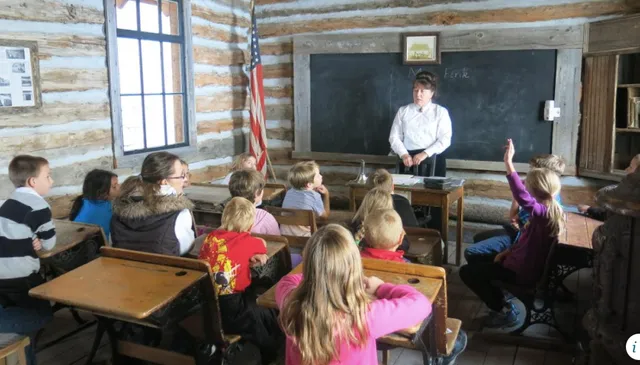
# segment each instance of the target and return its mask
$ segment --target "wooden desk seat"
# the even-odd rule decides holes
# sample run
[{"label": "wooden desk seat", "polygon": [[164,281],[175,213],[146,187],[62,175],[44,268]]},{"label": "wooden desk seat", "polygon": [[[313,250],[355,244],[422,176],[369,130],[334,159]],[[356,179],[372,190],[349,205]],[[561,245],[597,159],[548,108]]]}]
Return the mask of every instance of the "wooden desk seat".
[{"label": "wooden desk seat", "polygon": [[409,227],[404,227],[406,233],[410,243],[410,247],[404,256],[413,262],[427,265],[440,266],[442,265],[442,240],[440,234],[437,230],[423,228]]},{"label": "wooden desk seat", "polygon": [[29,337],[16,334],[0,334],[0,365],[15,364],[14,361],[9,362],[9,356],[14,355],[17,357],[19,365],[27,365],[25,348],[30,344]]},{"label": "wooden desk seat", "polygon": [[[266,210],[273,215],[279,225],[306,226],[310,227],[311,236],[317,231],[316,219],[314,211],[308,210],[303,210],[282,208],[267,206]],[[310,237],[304,236],[299,236],[281,235],[287,239],[289,245],[294,247],[303,248]]]}]

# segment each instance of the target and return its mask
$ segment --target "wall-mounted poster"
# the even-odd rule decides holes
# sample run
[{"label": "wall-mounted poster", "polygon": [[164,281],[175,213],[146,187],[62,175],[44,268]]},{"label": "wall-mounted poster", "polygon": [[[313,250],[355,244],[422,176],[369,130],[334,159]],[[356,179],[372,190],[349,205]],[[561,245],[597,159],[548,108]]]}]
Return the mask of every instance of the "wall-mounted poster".
[{"label": "wall-mounted poster", "polygon": [[37,42],[20,41],[0,40],[0,113],[6,111],[21,111],[22,108],[27,108],[40,107],[41,103],[40,97],[39,72],[37,53]]}]

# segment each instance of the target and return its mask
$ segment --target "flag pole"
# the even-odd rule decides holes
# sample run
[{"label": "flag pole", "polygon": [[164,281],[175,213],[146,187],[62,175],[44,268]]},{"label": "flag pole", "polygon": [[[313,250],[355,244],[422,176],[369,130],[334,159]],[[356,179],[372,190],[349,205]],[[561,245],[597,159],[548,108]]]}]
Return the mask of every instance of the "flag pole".
[{"label": "flag pole", "polygon": [[[274,182],[277,182],[277,177],[274,171],[273,166],[271,162],[270,157],[268,152],[268,148],[265,148],[264,154],[265,152],[267,160],[267,165],[269,172],[272,177]],[[255,16],[255,1],[251,0],[250,5],[251,13],[252,17]],[[249,40],[251,40],[251,36],[253,29],[253,21],[249,29]],[[251,55],[252,50],[251,49],[251,41],[249,41],[249,54]],[[265,136],[266,134],[266,114],[265,117],[265,126],[264,124],[265,132]],[[266,145],[266,141],[265,139],[265,143]]]}]

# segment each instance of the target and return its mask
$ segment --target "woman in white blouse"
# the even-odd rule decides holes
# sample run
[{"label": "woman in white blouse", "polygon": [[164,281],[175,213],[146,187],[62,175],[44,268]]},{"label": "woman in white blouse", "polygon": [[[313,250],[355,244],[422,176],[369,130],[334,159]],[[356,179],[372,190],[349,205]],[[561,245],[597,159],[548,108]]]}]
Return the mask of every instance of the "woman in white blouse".
[{"label": "woman in white blouse", "polygon": [[[392,149],[402,160],[398,173],[402,173],[413,166],[417,166],[417,175],[428,176],[426,159],[436,155],[440,155],[450,146],[452,133],[451,120],[447,109],[432,102],[432,98],[436,94],[437,86],[437,76],[427,71],[417,73],[413,86],[413,103],[402,107],[398,110],[391,129],[389,140]],[[446,176],[446,158],[437,158],[435,176]]]}]

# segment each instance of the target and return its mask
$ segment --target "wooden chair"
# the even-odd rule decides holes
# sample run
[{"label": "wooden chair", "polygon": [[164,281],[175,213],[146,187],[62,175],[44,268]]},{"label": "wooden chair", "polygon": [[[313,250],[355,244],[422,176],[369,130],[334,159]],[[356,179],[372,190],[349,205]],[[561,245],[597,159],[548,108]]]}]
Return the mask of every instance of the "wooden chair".
[{"label": "wooden chair", "polygon": [[[363,267],[368,269],[414,275],[418,277],[435,278],[442,280],[442,285],[437,298],[433,305],[431,320],[433,322],[433,333],[421,332],[417,334],[422,336],[421,340],[425,344],[429,341],[430,343],[435,344],[435,348],[431,349],[431,353],[437,356],[445,356],[450,354],[453,350],[457,336],[460,331],[462,323],[460,320],[447,317],[447,291],[446,272],[443,268],[434,266],[402,263],[371,259],[362,259]],[[396,347],[401,347],[411,349],[420,349],[418,346],[418,339],[413,336],[408,336],[405,334],[393,334],[377,340],[378,349],[383,352],[383,364],[387,365],[389,362],[390,350]],[[451,332],[447,334],[447,327]],[[436,336],[430,339],[429,336]]]},{"label": "wooden chair", "polygon": [[[193,355],[191,356],[126,341],[118,340],[116,346],[119,354],[159,364],[175,365],[190,364],[208,364],[210,360],[214,364],[220,364],[237,350],[241,336],[232,334],[225,334],[222,328],[219,306],[211,267],[206,261],[113,248],[103,247],[101,251],[103,256],[199,271],[207,274],[197,285],[201,299],[199,308],[185,317],[177,319],[178,325],[196,339],[197,345]],[[101,334],[97,334],[93,345],[92,354],[96,351],[100,343]],[[215,352],[211,354],[212,346],[215,346]],[[154,324],[140,323],[152,327]]]},{"label": "wooden chair", "polygon": [[[544,272],[536,284],[529,286],[525,286],[499,281],[494,281],[493,283],[512,294],[524,304],[526,313],[525,318],[521,326],[509,332],[514,335],[522,334],[529,326],[536,324],[545,324],[554,328],[562,335],[565,340],[569,339],[566,333],[559,328],[555,315],[554,306],[558,286],[556,282],[552,277],[556,269],[554,259],[557,243],[554,241],[551,246],[545,262]],[[535,306],[536,299],[541,299],[543,304],[539,307]]]},{"label": "wooden chair", "polygon": [[405,253],[405,257],[409,259],[413,262],[429,265],[438,266],[442,266],[442,240],[439,231],[432,229],[413,227],[404,227],[406,235],[409,236],[410,246],[409,250]]},{"label": "wooden chair", "polygon": [[[316,219],[314,211],[272,207],[268,206],[266,210],[273,215],[277,222],[281,225],[306,226],[310,227],[311,235],[317,231]],[[290,246],[302,248],[306,243],[309,237],[292,236],[288,235],[282,235],[287,239]]]},{"label": "wooden chair", "polygon": [[17,364],[22,365],[27,365],[26,354],[26,347],[30,345],[29,337],[15,334],[6,334],[0,337],[0,365],[15,364],[17,363],[14,361],[9,361],[10,357],[17,357],[18,361]]}]

